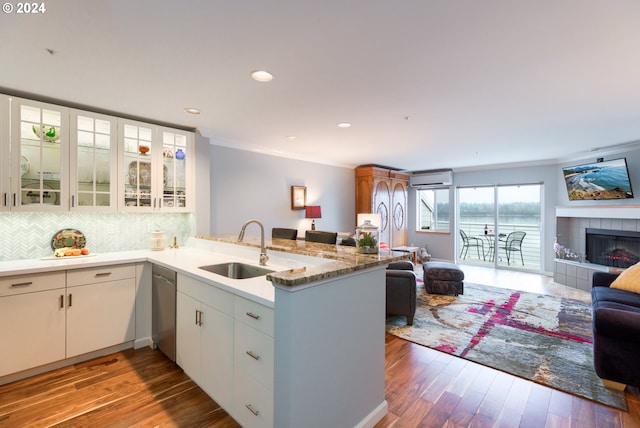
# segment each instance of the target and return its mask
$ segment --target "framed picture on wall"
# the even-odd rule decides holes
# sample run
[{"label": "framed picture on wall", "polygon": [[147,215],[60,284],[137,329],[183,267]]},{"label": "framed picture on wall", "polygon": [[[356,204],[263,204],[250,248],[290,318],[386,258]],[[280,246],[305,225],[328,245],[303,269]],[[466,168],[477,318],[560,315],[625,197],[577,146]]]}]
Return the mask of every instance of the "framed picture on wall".
[{"label": "framed picture on wall", "polygon": [[305,209],[306,203],[306,186],[291,186],[291,210],[298,210]]}]

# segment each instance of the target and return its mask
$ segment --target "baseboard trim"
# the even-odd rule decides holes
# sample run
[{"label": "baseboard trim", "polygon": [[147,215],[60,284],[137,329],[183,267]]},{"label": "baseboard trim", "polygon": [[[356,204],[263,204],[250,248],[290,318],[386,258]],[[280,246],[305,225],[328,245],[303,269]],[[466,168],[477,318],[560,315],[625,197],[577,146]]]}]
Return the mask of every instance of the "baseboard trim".
[{"label": "baseboard trim", "polygon": [[385,417],[388,412],[388,403],[385,399],[381,404],[377,406],[374,410],[356,425],[355,428],[372,428],[381,420]]},{"label": "baseboard trim", "polygon": [[132,341],[128,341],[121,344],[112,346],[80,355],[25,370],[0,377],[0,385],[4,385],[13,382],[61,368],[100,357],[127,349],[132,348],[135,343]]}]

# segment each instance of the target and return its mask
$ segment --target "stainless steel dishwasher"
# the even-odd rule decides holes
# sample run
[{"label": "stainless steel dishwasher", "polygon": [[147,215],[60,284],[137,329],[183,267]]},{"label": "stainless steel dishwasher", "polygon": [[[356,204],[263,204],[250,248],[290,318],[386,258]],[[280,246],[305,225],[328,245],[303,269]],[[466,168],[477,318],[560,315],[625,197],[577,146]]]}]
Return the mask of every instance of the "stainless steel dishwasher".
[{"label": "stainless steel dishwasher", "polygon": [[161,351],[174,362],[176,355],[176,273],[170,269],[165,268],[159,265],[153,264],[152,271],[152,334],[153,346]]}]

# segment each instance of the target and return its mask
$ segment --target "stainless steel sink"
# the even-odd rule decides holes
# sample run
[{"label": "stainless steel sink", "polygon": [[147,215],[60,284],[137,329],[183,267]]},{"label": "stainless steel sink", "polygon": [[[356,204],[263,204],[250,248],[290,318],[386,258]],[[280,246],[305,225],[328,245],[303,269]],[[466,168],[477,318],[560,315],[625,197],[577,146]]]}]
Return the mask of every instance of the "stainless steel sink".
[{"label": "stainless steel sink", "polygon": [[273,270],[238,262],[230,262],[228,263],[224,263],[204,266],[200,266],[199,268],[215,274],[221,275],[233,279],[246,279],[265,275],[275,271]]}]

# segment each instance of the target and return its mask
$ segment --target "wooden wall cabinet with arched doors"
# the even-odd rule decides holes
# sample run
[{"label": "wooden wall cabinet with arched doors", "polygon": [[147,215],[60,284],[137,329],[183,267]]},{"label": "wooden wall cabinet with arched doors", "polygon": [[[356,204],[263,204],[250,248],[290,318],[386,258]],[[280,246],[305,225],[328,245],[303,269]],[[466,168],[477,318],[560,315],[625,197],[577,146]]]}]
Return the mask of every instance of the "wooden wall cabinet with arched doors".
[{"label": "wooden wall cabinet with arched doors", "polygon": [[356,168],[356,213],[379,213],[381,218],[380,231],[380,241],[385,243],[390,247],[403,246],[407,245],[408,230],[407,225],[407,192],[409,175],[395,170],[377,166],[361,166]]}]

